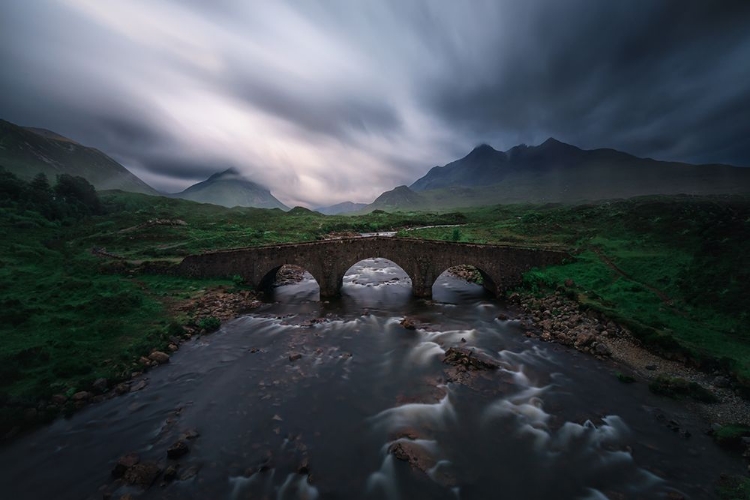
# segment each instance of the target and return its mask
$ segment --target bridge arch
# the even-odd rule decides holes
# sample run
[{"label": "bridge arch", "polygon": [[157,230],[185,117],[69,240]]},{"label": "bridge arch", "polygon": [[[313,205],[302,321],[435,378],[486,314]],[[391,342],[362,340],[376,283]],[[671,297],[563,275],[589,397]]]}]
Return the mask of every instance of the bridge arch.
[{"label": "bridge arch", "polygon": [[404,261],[403,256],[387,255],[387,253],[379,252],[373,254],[367,254],[361,253],[342,261],[340,266],[338,268],[336,279],[337,287],[340,290],[344,283],[344,278],[351,269],[361,262],[370,259],[383,259],[390,262],[403,271],[413,286],[413,279],[409,271],[408,266],[404,266],[399,263],[399,261]]},{"label": "bridge arch", "polygon": [[442,276],[450,273],[457,268],[467,266],[472,268],[478,272],[481,277],[481,282],[476,284],[481,285],[486,291],[494,295],[498,292],[498,283],[500,283],[500,279],[492,271],[488,271],[486,266],[476,265],[476,264],[467,262],[467,263],[454,264],[446,268],[438,274],[433,282],[432,287],[434,288],[435,284],[439,281]]},{"label": "bridge arch", "polygon": [[297,268],[303,272],[311,273],[319,288],[320,283],[318,278],[304,266],[302,266],[295,264],[282,264],[271,269],[261,278],[256,288],[265,292],[272,290],[276,283],[277,285],[279,272],[285,267],[291,266]]},{"label": "bridge arch", "polygon": [[[359,260],[347,268],[342,277],[342,285],[348,285],[346,277],[351,276],[352,271],[357,268],[357,265],[378,259],[386,262],[389,267],[393,266],[397,269],[397,273],[402,275],[395,280],[391,279],[384,279],[375,284],[383,284],[395,281],[395,282],[406,283],[408,279],[408,287],[411,288],[411,278],[406,270],[396,262],[391,259],[388,259],[384,257],[369,257]],[[374,274],[379,273],[376,270]]]},{"label": "bridge arch", "polygon": [[173,272],[181,275],[195,277],[223,277],[242,276],[248,283],[257,286],[268,281],[267,274],[284,264],[297,265],[307,270],[319,284],[321,297],[337,296],[340,292],[344,275],[351,266],[364,259],[376,256],[390,260],[399,265],[412,280],[412,294],[419,297],[430,297],[435,280],[445,269],[460,264],[470,264],[481,270],[487,277],[487,287],[493,286],[496,294],[521,283],[523,273],[533,268],[562,263],[570,254],[557,250],[459,243],[403,238],[373,237],[318,241],[296,244],[274,245],[210,252],[185,257]]}]

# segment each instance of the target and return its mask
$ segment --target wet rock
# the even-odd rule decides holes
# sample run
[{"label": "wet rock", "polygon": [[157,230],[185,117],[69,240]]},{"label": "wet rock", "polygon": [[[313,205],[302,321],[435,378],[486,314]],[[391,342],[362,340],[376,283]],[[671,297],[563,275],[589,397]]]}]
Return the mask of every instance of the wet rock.
[{"label": "wet rock", "polygon": [[594,334],[589,331],[584,331],[576,334],[575,345],[577,347],[584,347],[588,346],[593,343],[596,338]]},{"label": "wet rock", "polygon": [[721,388],[725,388],[730,387],[731,383],[730,379],[727,377],[722,376],[718,376],[713,379],[712,384],[714,387]]},{"label": "wet rock", "polygon": [[184,470],[181,470],[179,474],[179,480],[184,481],[189,480],[193,478],[198,474],[199,470],[199,466],[193,465]]},{"label": "wet rock", "polygon": [[174,343],[170,343],[168,346],[168,349],[172,352],[174,352],[178,350],[178,345]]},{"label": "wet rock", "polygon": [[498,320],[503,321],[507,321],[509,318],[509,316],[503,313],[500,313],[497,317]]},{"label": "wet rock", "polygon": [[126,383],[119,383],[114,389],[117,394],[120,395],[124,394],[130,391],[130,385]]},{"label": "wet rock", "polygon": [[138,453],[130,453],[120,457],[117,461],[114,467],[111,472],[112,476],[117,478],[121,477],[125,474],[127,470],[139,463],[140,459]]},{"label": "wet rock", "polygon": [[494,360],[482,352],[464,347],[450,347],[445,353],[443,361],[444,363],[455,366],[463,366],[468,370],[494,370],[499,368],[499,364]]},{"label": "wet rock", "polygon": [[416,330],[417,326],[417,322],[413,319],[408,317],[405,317],[400,323],[405,329],[410,330]]},{"label": "wet rock", "polygon": [[89,400],[92,394],[86,391],[80,391],[72,395],[71,399],[75,402],[81,402]]},{"label": "wet rock", "polygon": [[180,438],[181,439],[193,440],[200,436],[199,432],[195,429],[189,429],[181,433]]},{"label": "wet rock", "polygon": [[414,468],[426,472],[436,464],[434,457],[425,449],[414,442],[406,441],[398,441],[390,446],[388,450],[396,459],[407,462]]},{"label": "wet rock", "polygon": [[57,405],[55,406],[60,406],[64,405],[67,401],[68,398],[65,395],[61,394],[56,394],[52,396],[51,400],[52,404]]},{"label": "wet rock", "polygon": [[167,457],[171,459],[178,459],[185,455],[189,452],[189,448],[187,442],[184,440],[180,439],[170,446],[167,451]]},{"label": "wet rock", "polygon": [[646,370],[653,371],[657,370],[657,365],[651,364],[650,365],[646,365],[645,368]]},{"label": "wet rock", "polygon": [[168,362],[169,362],[170,356],[167,354],[163,352],[159,351],[154,351],[147,357],[152,361],[154,361],[159,364],[164,364]]},{"label": "wet rock", "polygon": [[601,342],[600,342],[598,343],[597,343],[594,349],[595,354],[599,355],[600,356],[611,356],[612,353],[610,348],[605,344]]},{"label": "wet rock", "polygon": [[288,358],[290,362],[293,362],[297,360],[301,359],[302,355],[301,353],[292,353],[290,354],[289,354]]},{"label": "wet rock", "polygon": [[154,482],[161,472],[161,468],[156,463],[150,462],[143,462],[135,465],[129,468],[123,475],[123,479],[130,484],[148,488]]},{"label": "wet rock", "polygon": [[171,481],[176,480],[179,469],[179,464],[170,464],[165,470],[162,478],[166,481]]},{"label": "wet rock", "polygon": [[108,387],[108,382],[106,378],[97,378],[91,386],[99,392],[102,393],[106,391]]},{"label": "wet rock", "polygon": [[143,356],[142,355],[139,359],[139,364],[140,364],[147,367],[151,365],[151,360]]},{"label": "wet rock", "polygon": [[129,388],[129,392],[136,392],[141,390],[146,387],[147,383],[147,381],[145,380],[141,380]]}]

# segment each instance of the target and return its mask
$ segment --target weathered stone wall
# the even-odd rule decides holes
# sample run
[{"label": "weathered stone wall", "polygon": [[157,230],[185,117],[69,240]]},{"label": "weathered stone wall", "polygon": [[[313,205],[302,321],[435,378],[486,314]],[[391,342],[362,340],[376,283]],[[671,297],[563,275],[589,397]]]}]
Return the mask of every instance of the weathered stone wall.
[{"label": "weathered stone wall", "polygon": [[319,284],[322,298],[339,294],[345,273],[352,266],[363,259],[379,257],[390,260],[402,267],[411,278],[414,296],[430,297],[433,283],[443,271],[457,265],[466,264],[476,266],[487,279],[486,285],[493,293],[500,294],[507,289],[520,284],[523,273],[533,268],[560,263],[570,255],[561,251],[492,245],[482,245],[390,237],[374,237],[333,240],[295,244],[255,247],[205,253],[186,257],[177,269],[180,274],[197,277],[229,277],[240,275],[249,283],[257,287],[262,287],[272,282],[278,268],[285,264],[297,265],[309,271]]}]

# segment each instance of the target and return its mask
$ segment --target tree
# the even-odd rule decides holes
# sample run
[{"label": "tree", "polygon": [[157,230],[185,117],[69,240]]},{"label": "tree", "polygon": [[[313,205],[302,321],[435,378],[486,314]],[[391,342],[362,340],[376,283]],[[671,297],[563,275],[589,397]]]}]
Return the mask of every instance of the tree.
[{"label": "tree", "polygon": [[66,174],[62,174],[57,177],[57,182],[54,189],[55,194],[59,199],[73,208],[78,212],[84,214],[98,214],[102,212],[102,206],[94,187],[85,179],[79,176],[73,176]]}]

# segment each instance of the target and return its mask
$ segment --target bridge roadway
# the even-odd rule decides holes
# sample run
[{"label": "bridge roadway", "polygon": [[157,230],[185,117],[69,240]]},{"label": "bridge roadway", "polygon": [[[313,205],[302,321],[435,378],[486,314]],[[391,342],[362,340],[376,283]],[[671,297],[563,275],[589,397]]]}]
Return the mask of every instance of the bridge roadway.
[{"label": "bridge roadway", "polygon": [[273,245],[207,252],[185,257],[177,269],[178,274],[195,277],[229,278],[239,275],[258,290],[272,286],[279,268],[286,264],[299,266],[310,272],[319,285],[321,298],[339,296],[344,276],[351,266],[367,258],[385,258],[399,265],[411,278],[413,295],[430,298],[434,281],[448,268],[459,265],[473,265],[483,275],[485,288],[498,295],[521,283],[523,273],[533,268],[558,264],[570,257],[568,253],[556,250],[507,246],[459,243],[407,238],[383,237],[369,237],[327,240],[294,244]]}]

